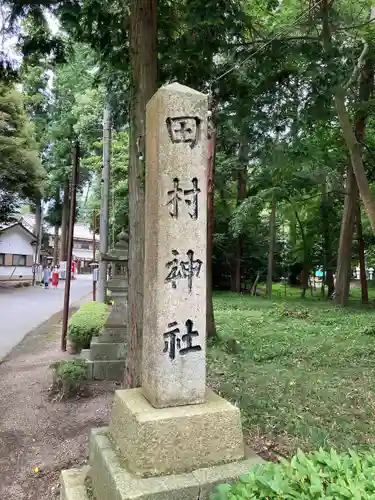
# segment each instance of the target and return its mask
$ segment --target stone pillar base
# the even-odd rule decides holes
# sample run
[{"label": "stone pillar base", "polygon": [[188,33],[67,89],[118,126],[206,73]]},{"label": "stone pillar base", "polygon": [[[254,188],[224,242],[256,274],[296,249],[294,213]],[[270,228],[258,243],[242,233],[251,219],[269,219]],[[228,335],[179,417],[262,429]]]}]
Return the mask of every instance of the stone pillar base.
[{"label": "stone pillar base", "polygon": [[141,388],[116,391],[112,409],[109,430],[110,437],[116,444],[127,463],[128,469],[139,476],[156,476],[184,472],[198,468],[239,460],[244,457],[244,445],[240,413],[239,409],[209,389],[206,390],[205,403],[199,404],[155,409],[143,395]]},{"label": "stone pillar base", "polygon": [[89,477],[91,481],[90,494],[86,492],[85,481],[87,470],[63,471],[61,477],[62,488],[61,495],[62,500],[88,500],[92,497],[96,500],[206,500],[215,486],[221,483],[235,481],[262,460],[252,452],[244,449],[239,409],[210,390],[206,391],[206,400],[203,404],[159,409],[154,409],[142,394],[142,389],[116,391],[109,428],[91,430],[90,443],[90,468]]},{"label": "stone pillar base", "polygon": [[[90,442],[90,455],[91,469],[75,469],[63,471],[61,475],[61,500],[123,500],[208,500],[211,493],[217,484],[237,481],[240,476],[248,473],[252,467],[263,461],[251,451],[247,451],[244,459],[226,464],[193,470],[187,473],[173,474],[155,477],[141,478],[129,472],[114,445],[109,438],[108,429],[104,428],[92,431]],[[89,493],[85,485],[87,475],[89,476],[91,485]]]}]

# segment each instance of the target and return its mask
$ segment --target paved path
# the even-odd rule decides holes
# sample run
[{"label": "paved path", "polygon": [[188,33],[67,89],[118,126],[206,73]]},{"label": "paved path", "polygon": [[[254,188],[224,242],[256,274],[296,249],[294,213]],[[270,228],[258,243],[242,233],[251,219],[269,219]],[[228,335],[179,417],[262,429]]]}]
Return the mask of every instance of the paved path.
[{"label": "paved path", "polygon": [[[14,346],[21,342],[28,332],[47,320],[53,315],[59,312],[63,309],[64,286],[65,281],[60,281],[58,289],[45,289],[41,287],[13,288],[4,288],[0,287],[0,360],[10,352]],[[92,289],[92,279],[91,275],[80,275],[76,280],[72,281],[70,299],[71,304],[72,303],[89,294]]]}]

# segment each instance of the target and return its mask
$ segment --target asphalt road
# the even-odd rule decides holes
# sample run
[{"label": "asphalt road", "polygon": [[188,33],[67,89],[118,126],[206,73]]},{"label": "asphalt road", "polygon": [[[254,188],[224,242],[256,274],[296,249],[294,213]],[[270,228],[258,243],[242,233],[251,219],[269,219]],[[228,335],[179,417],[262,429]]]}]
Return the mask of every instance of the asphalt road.
[{"label": "asphalt road", "polygon": [[[46,321],[53,315],[63,310],[64,290],[65,281],[60,281],[58,289],[45,289],[39,286],[23,288],[2,288],[0,285],[0,361],[19,343],[23,340],[27,333]],[[81,275],[71,282],[70,304],[88,295],[92,289],[92,279],[91,275]]]}]

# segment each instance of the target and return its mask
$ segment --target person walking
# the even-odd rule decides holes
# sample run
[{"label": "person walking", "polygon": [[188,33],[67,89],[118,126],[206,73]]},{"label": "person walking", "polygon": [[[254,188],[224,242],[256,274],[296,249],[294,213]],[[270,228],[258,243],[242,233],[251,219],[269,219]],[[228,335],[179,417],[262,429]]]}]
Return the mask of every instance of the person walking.
[{"label": "person walking", "polygon": [[52,288],[57,289],[59,280],[59,272],[57,266],[55,266],[52,273]]},{"label": "person walking", "polygon": [[43,279],[45,288],[46,290],[49,286],[49,282],[51,277],[51,271],[49,267],[48,266],[44,269],[43,274]]}]

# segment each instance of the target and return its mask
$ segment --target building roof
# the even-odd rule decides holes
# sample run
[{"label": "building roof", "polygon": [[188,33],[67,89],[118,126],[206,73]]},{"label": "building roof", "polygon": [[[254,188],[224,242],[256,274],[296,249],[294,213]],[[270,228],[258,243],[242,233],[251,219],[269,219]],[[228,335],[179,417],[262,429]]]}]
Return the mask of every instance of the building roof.
[{"label": "building roof", "polygon": [[[74,239],[86,240],[93,241],[93,233],[86,224],[77,222],[74,227]],[[21,215],[19,220],[32,232],[34,232],[35,220],[35,215],[30,213]],[[54,236],[54,228],[50,225],[43,221],[43,225],[48,235]],[[96,241],[99,242],[100,240],[99,235],[96,235]],[[61,227],[59,230],[59,235],[61,235]]]},{"label": "building roof", "polygon": [[31,232],[27,226],[20,221],[12,223],[0,225],[0,233],[2,233],[10,229],[17,227],[19,227],[29,235],[33,241],[36,241],[36,236]]},{"label": "building roof", "polygon": [[[73,247],[72,254],[74,258],[81,260],[89,261],[93,261],[93,250],[85,249],[78,249]],[[97,256],[97,251],[96,254]]]}]

